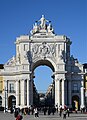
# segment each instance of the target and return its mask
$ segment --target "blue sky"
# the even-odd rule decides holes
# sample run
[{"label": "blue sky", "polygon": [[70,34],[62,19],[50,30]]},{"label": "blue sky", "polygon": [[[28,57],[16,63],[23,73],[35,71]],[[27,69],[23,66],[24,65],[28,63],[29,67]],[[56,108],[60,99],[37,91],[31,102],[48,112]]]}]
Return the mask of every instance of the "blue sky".
[{"label": "blue sky", "polygon": [[[64,35],[69,36],[72,42],[71,49],[71,55],[72,55],[76,58],[78,58],[79,62],[84,63],[86,63],[87,61],[87,0],[42,0],[7,0],[0,0],[0,64],[5,62],[14,55],[15,55],[15,45],[14,43],[17,37],[21,35],[28,34],[32,28],[33,23],[35,23],[35,21],[40,19],[42,14],[45,15],[45,18],[52,21],[52,23],[55,33],[60,35]],[[41,66],[36,69],[36,75],[39,76],[39,70],[42,70]],[[49,75],[50,73],[51,75],[52,71],[46,67],[43,70],[49,71]],[[43,79],[42,81],[47,78],[43,78],[41,74],[40,75],[41,78],[35,77],[38,79]],[[48,75],[47,73],[46,77]],[[40,90],[42,88],[41,86]]]}]

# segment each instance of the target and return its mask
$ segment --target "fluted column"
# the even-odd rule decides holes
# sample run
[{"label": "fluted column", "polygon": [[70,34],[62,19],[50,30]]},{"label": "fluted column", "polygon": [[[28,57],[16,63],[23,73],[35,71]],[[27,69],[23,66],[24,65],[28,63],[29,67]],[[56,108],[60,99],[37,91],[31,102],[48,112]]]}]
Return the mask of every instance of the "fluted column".
[{"label": "fluted column", "polygon": [[16,107],[20,106],[19,105],[19,82],[20,81],[16,80]]},{"label": "fluted column", "polygon": [[65,88],[64,84],[65,82],[63,78],[62,80],[62,107],[64,107],[65,103],[65,95],[64,86]]}]

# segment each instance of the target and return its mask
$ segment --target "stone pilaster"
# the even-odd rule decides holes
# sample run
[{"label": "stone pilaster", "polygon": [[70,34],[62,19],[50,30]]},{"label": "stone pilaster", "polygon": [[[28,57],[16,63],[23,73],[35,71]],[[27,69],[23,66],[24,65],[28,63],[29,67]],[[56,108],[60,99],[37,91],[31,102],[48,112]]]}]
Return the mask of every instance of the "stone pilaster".
[{"label": "stone pilaster", "polygon": [[21,81],[21,106],[25,106],[25,80],[23,78]]},{"label": "stone pilaster", "polygon": [[29,106],[29,79],[27,79],[27,106]]},{"label": "stone pilaster", "polygon": [[82,79],[81,84],[81,106],[79,107],[84,108],[85,107],[84,102],[84,83]]},{"label": "stone pilaster", "polygon": [[68,93],[69,97],[68,95],[69,100],[68,98],[69,102],[69,107],[72,107],[72,103],[70,102],[72,102],[71,93],[72,93],[71,88],[71,80],[69,80],[68,83],[68,88],[69,86]]},{"label": "stone pilaster", "polygon": [[62,107],[64,107],[65,103],[65,89],[64,91],[65,85],[64,87],[65,82],[63,78],[62,80]]},{"label": "stone pilaster", "polygon": [[55,107],[56,105],[60,106],[60,80],[59,79],[55,79]]},{"label": "stone pilaster", "polygon": [[16,107],[20,106],[19,105],[19,80],[16,80]]}]

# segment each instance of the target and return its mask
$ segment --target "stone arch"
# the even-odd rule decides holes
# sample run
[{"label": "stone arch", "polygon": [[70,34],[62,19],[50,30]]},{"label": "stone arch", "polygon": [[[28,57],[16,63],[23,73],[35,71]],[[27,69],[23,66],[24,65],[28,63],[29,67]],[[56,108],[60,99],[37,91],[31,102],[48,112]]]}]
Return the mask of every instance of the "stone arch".
[{"label": "stone arch", "polygon": [[0,106],[2,106],[2,97],[0,95]]},{"label": "stone arch", "polygon": [[75,110],[75,109],[80,110],[79,100],[79,96],[78,95],[74,95],[73,97],[72,95],[72,109]]},{"label": "stone arch", "polygon": [[45,65],[51,68],[54,73],[55,69],[55,65],[53,64],[54,63],[49,60],[39,60],[35,61],[32,65],[32,70],[33,72],[35,68],[41,65]]},{"label": "stone arch", "polygon": [[[34,71],[36,68],[40,66],[43,65],[43,66],[45,65],[50,68],[52,71],[55,72],[55,66],[53,62],[51,62],[51,60],[48,60],[46,59],[46,60],[44,59],[44,60],[37,60],[36,62],[33,63],[33,65],[32,65],[32,73],[33,75],[32,76],[35,75],[33,74],[34,73]],[[56,90],[54,88],[56,88],[54,87],[53,90],[50,91],[51,93],[50,93],[50,96],[51,98],[50,98],[51,100],[50,101],[52,102],[52,105],[54,105],[55,104],[55,97],[53,97],[54,96],[54,90]],[[33,96],[33,103],[34,105],[37,105],[37,101],[36,104],[34,104],[35,103],[34,100],[36,100],[36,99],[34,99],[34,96]],[[52,76],[53,79],[53,83],[55,78],[55,76]],[[48,105],[48,104],[45,104],[45,105]],[[32,79],[34,78],[32,77]],[[34,95],[34,94],[33,94]]]},{"label": "stone arch", "polygon": [[8,97],[8,108],[14,107],[16,104],[16,97],[13,95],[12,95]]}]

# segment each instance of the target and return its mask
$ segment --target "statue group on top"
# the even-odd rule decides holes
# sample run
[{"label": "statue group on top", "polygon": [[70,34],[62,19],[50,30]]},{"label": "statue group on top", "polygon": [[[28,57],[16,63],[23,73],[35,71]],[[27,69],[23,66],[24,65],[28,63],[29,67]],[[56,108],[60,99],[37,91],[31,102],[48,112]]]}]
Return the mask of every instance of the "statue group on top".
[{"label": "statue group on top", "polygon": [[[45,31],[49,33],[54,33],[54,30],[52,26],[51,21],[46,20],[44,17],[44,16],[43,14],[41,18],[38,22],[37,20],[33,26],[33,30],[31,30],[31,33],[32,35],[36,33]],[[48,23],[48,24],[47,25],[47,23]]]}]

